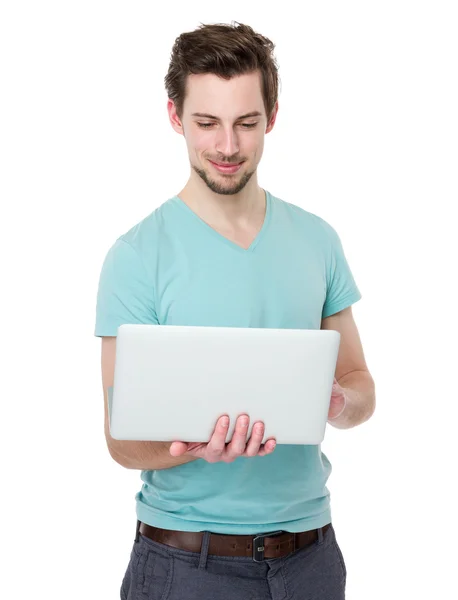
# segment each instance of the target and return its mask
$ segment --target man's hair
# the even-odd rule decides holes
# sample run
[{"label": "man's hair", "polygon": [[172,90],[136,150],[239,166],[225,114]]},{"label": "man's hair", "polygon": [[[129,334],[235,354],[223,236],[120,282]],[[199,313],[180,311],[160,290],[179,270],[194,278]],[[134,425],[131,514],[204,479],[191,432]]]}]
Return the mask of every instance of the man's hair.
[{"label": "man's hair", "polygon": [[263,100],[268,122],[271,117],[277,100],[279,83],[278,66],[273,53],[275,46],[272,41],[256,32],[248,25],[232,22],[232,24],[203,24],[195,31],[183,33],[176,39],[172,49],[169,67],[165,80],[165,85],[168,97],[174,101],[178,118],[182,118],[186,89],[187,75],[192,74],[213,74],[226,79],[260,70],[261,75]]}]

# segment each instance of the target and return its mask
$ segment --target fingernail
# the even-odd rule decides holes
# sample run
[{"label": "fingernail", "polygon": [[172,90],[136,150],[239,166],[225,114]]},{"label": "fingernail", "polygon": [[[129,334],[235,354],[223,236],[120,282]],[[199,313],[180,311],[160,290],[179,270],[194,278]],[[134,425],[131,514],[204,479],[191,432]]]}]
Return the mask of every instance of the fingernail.
[{"label": "fingernail", "polygon": [[229,425],[229,418],[227,417],[223,417],[222,420],[222,424],[225,428],[226,427]]}]

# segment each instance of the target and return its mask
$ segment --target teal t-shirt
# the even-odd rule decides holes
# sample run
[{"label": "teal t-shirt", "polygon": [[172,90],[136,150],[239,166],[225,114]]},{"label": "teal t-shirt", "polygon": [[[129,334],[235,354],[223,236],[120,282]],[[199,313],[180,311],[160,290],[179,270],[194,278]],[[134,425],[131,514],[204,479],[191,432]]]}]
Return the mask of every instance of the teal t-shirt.
[{"label": "teal t-shirt", "polygon": [[[336,231],[323,219],[291,203],[285,202],[266,191],[266,215],[262,229],[248,249],[243,249],[211,228],[177,196],[170,198],[140,222],[116,240],[108,252],[102,266],[97,297],[95,336],[116,336],[118,327],[125,323],[175,325],[321,329],[321,319],[352,305],[361,298]],[[201,459],[170,469],[141,471],[142,486],[136,497],[138,519],[153,526],[168,529],[236,534],[247,534],[278,530],[297,532],[317,528],[331,522],[330,493],[325,485],[332,469],[329,461],[318,445],[279,445],[270,456],[249,458],[240,457],[231,463],[208,463]]]}]

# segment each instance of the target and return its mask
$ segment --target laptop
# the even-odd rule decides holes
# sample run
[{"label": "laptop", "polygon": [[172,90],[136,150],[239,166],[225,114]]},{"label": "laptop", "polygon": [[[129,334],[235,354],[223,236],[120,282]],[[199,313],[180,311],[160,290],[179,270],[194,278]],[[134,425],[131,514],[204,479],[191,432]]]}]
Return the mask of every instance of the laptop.
[{"label": "laptop", "polygon": [[340,341],[340,332],[331,330],[252,328],[135,324],[122,324],[118,329],[113,388],[108,389],[110,434],[116,440],[208,442],[219,417],[227,413],[231,421],[225,442],[231,441],[237,416],[244,412],[251,418],[247,439],[256,420],[262,420],[266,426],[263,443],[270,437],[275,437],[278,444],[320,445],[324,438]]}]

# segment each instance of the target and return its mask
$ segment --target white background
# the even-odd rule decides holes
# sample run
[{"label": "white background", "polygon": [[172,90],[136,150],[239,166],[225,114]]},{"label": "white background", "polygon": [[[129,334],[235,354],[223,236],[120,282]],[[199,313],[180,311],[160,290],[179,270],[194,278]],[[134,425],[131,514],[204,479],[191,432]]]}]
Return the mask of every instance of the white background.
[{"label": "white background", "polygon": [[190,173],[185,144],[168,123],[163,82],[173,41],[180,33],[210,22],[246,22],[275,42],[281,80],[280,109],[275,129],[267,136],[258,182],[276,195],[323,217],[337,229],[363,298],[353,309],[377,392],[377,412],[369,422],[349,431],[328,429],[323,449],[334,467],[328,485],[332,499],[333,522],[348,568],[347,597],[351,600],[456,597],[456,439],[457,415],[456,222],[458,146],[457,21],[453,2],[362,1],[301,3],[283,1],[277,4],[230,2],[230,9],[214,2],[156,4],[144,1],[15,2],[4,2],[0,10],[1,102],[1,397],[2,406],[1,493],[2,598],[116,599],[132,546],[136,521],[134,497],[140,486],[139,472],[125,470],[110,458],[104,442],[99,339],[93,337],[98,279],[103,259],[112,241],[182,188]]}]

